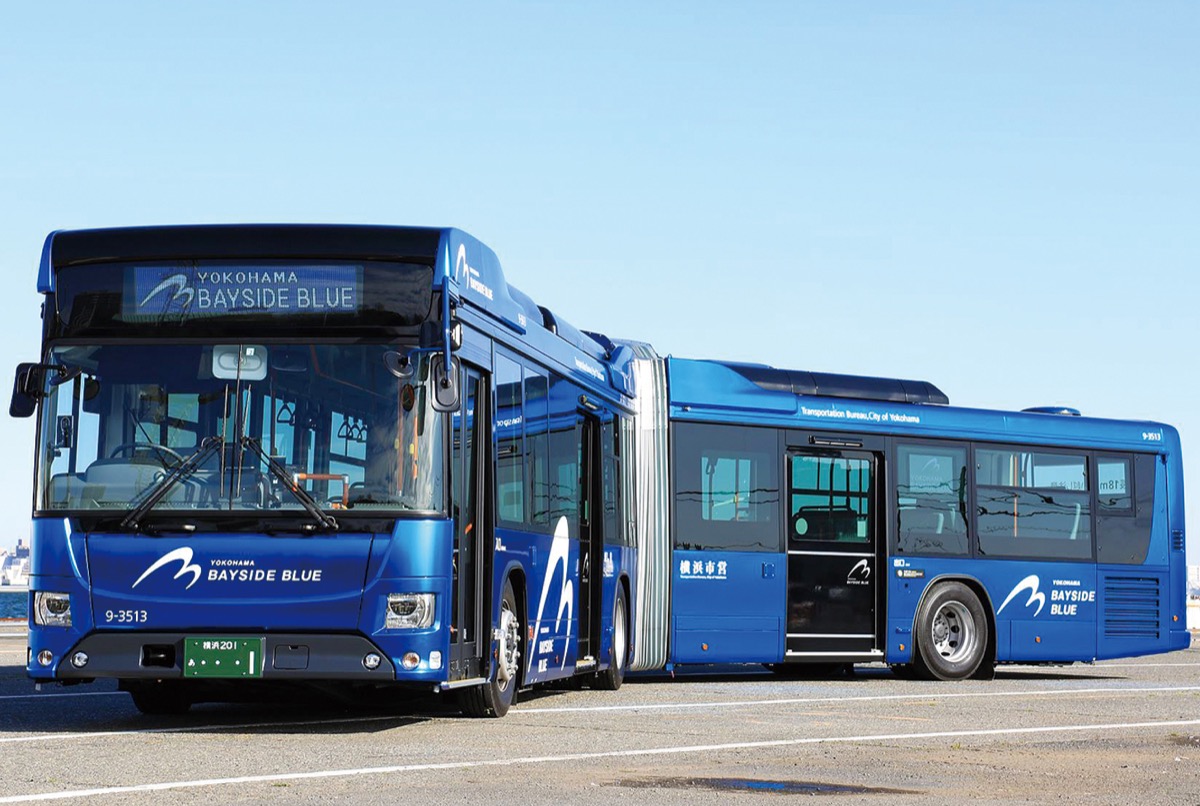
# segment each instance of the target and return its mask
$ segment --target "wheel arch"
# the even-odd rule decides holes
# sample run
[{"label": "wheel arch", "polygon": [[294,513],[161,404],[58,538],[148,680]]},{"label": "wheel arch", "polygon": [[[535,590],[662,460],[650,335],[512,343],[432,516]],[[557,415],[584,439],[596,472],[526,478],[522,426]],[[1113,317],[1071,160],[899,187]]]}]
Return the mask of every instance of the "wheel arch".
[{"label": "wheel arch", "polygon": [[996,616],[992,601],[984,584],[976,577],[960,573],[949,573],[936,576],[925,586],[913,612],[913,618],[911,626],[914,658],[917,651],[916,643],[918,636],[917,619],[929,595],[940,584],[951,582],[958,582],[969,588],[978,598],[986,616],[988,629],[987,642],[981,668],[989,663],[994,666],[997,660]]},{"label": "wheel arch", "polygon": [[[511,584],[521,626],[520,633],[525,657],[529,656],[528,647],[529,611],[527,578],[524,567],[518,562],[510,561],[505,567],[502,575],[498,577],[499,582],[492,596],[492,612],[489,622],[489,630],[492,634],[497,629],[502,595],[506,583]],[[495,638],[489,641],[489,649],[487,656],[489,677],[494,672],[495,656]],[[527,658],[523,657],[518,665],[519,675],[518,686],[523,685],[526,678],[526,666]]]}]

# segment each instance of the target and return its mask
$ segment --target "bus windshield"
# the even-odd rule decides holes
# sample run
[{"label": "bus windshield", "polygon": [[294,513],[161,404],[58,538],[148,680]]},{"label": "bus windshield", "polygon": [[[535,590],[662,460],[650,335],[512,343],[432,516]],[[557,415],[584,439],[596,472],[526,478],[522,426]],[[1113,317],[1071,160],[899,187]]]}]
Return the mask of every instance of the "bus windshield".
[{"label": "bus windshield", "polygon": [[[217,514],[222,511],[302,513],[305,502],[289,486],[305,491],[322,509],[370,512],[443,512],[444,415],[433,412],[429,384],[430,355],[387,344],[156,343],[60,344],[45,359],[58,370],[48,373],[39,444],[40,464],[37,503],[38,511],[123,515],[157,494],[152,514]],[[188,473],[163,484],[176,470],[186,466]]]}]

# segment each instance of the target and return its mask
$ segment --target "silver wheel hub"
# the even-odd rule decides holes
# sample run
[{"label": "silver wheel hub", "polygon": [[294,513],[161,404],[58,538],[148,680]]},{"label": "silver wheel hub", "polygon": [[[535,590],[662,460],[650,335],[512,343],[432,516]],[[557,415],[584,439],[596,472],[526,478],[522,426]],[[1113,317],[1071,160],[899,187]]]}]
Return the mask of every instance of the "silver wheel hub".
[{"label": "silver wheel hub", "polygon": [[975,652],[979,638],[979,633],[973,617],[968,608],[960,602],[953,601],[943,604],[936,612],[932,620],[931,629],[932,644],[936,652],[948,661],[954,663],[960,662],[968,658]]},{"label": "silver wheel hub", "polygon": [[516,615],[506,601],[502,606],[498,642],[498,657],[497,680],[502,690],[506,690],[508,686],[517,676],[520,654],[519,650],[520,640],[520,624]]}]

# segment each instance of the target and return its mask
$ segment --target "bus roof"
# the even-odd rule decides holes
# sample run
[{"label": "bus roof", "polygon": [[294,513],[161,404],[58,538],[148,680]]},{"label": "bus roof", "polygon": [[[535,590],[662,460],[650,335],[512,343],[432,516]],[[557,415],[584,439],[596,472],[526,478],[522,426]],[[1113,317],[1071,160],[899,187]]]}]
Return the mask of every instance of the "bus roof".
[{"label": "bus roof", "polygon": [[416,263],[432,266],[434,289],[449,288],[452,301],[474,308],[521,336],[529,336],[531,328],[545,331],[594,361],[580,361],[579,370],[630,395],[632,391],[626,356],[604,336],[579,330],[507,282],[495,252],[470,234],[455,228],[320,224],[220,224],[212,225],[177,225],[54,231],[46,239],[39,268],[38,289],[42,294],[56,291],[56,270],[69,266],[154,261],[221,259],[350,260]]},{"label": "bus roof", "polygon": [[1084,445],[1159,452],[1178,451],[1178,433],[1171,426],[1155,422],[1093,418],[1046,411],[1002,411],[948,406],[944,395],[929,383],[779,370],[763,366],[731,364],[716,361],[670,358],[666,359],[671,419],[793,428],[1003,441],[1031,442],[1049,445]]}]

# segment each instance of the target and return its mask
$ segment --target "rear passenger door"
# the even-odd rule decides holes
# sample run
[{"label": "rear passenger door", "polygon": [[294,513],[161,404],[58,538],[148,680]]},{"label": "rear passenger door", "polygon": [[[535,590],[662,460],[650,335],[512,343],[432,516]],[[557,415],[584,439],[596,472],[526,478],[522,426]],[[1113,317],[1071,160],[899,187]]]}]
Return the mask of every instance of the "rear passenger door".
[{"label": "rear passenger door", "polygon": [[869,660],[878,655],[881,569],[880,565],[883,450],[872,451],[862,438],[832,438],[814,435],[803,440],[805,447],[789,448],[786,464],[787,560],[787,660]]}]

